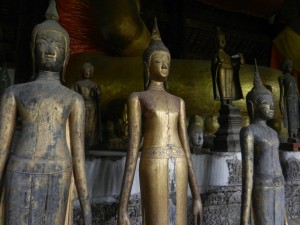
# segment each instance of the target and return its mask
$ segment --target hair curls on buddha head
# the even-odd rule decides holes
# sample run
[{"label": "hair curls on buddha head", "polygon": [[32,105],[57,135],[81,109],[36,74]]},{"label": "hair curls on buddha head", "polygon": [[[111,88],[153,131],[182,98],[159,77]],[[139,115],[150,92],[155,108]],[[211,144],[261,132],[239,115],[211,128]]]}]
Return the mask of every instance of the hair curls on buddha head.
[{"label": "hair curls on buddha head", "polygon": [[65,38],[65,59],[63,67],[62,78],[64,82],[64,78],[65,70],[68,59],[70,48],[69,49],[70,40],[68,32],[58,23],[59,19],[58,12],[57,14],[56,4],[55,0],[50,0],[48,8],[45,14],[45,16],[46,20],[43,22],[35,26],[32,32],[32,40],[31,47],[33,62],[33,75],[35,78],[35,51],[34,53],[35,47],[36,37],[38,32],[46,30],[55,31],[56,31],[62,34]]},{"label": "hair curls on buddha head", "polygon": [[[148,71],[151,57],[154,52],[159,51],[163,51],[168,53],[169,55],[170,53],[168,49],[164,44],[161,39],[160,34],[159,32],[156,18],[155,17],[154,26],[152,32],[151,42],[150,43],[148,47],[144,52],[143,56],[144,66],[145,64],[144,79],[144,88],[147,89],[149,84],[149,71]],[[167,81],[165,81],[164,84],[165,88],[167,88]]]},{"label": "hair curls on buddha head", "polygon": [[254,119],[254,108],[267,96],[268,96],[272,97],[272,93],[266,88],[264,86],[261,81],[260,76],[258,72],[256,61],[255,59],[255,66],[256,70],[255,72],[253,84],[253,88],[248,93],[246,97],[246,101],[248,113],[250,118],[250,123],[253,123]]}]

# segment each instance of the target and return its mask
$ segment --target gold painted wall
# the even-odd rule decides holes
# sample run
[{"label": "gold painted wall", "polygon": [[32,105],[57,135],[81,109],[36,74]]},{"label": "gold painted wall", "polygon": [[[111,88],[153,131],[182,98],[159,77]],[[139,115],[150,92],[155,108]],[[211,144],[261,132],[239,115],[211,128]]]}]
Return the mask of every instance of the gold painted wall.
[{"label": "gold painted wall", "polygon": [[[98,54],[90,54],[86,53],[71,56],[66,76],[66,82],[69,87],[76,81],[81,79],[81,65],[86,62],[91,62],[95,68],[93,80],[98,83],[102,90],[101,105],[103,118],[112,119],[119,118],[122,112],[123,104],[126,98],[131,92],[143,90],[143,65],[142,58],[136,57],[110,57]],[[209,115],[217,115],[219,109],[220,103],[213,99],[212,81],[210,71],[210,61],[198,60],[177,60],[173,59],[171,63],[171,69],[169,77],[169,92],[173,94],[181,97],[185,100],[187,115],[197,114],[205,117]],[[259,71],[263,83],[271,88],[274,95],[275,105],[275,118],[281,118],[278,105],[279,94],[278,77],[281,73],[279,70],[263,67],[259,67]],[[254,65],[245,65],[241,67],[240,76],[244,98],[252,86],[254,71]],[[246,108],[245,99],[233,103],[240,107],[243,115],[247,115]]]}]

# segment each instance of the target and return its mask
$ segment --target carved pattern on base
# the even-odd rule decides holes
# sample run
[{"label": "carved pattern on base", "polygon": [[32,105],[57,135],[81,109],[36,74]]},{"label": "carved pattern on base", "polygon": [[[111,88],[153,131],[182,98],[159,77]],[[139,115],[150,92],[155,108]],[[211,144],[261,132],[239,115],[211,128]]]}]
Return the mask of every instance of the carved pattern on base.
[{"label": "carved pattern on base", "polygon": [[241,185],[242,183],[242,161],[237,159],[229,159],[231,160],[226,160],[228,167],[229,173],[228,184],[231,185]]},{"label": "carved pattern on base", "polygon": [[299,217],[300,217],[300,160],[299,160],[295,158],[291,158],[286,161],[282,162],[282,167],[284,176],[286,181],[285,188],[286,203],[286,207],[288,214],[288,216],[292,218]]},{"label": "carved pattern on base", "polygon": [[[201,197],[203,205],[203,225],[239,225],[240,221],[241,199],[241,174],[242,166],[241,161],[236,159],[234,160],[227,160],[229,172],[229,186],[203,187],[201,188],[202,192]],[[292,158],[282,164],[283,171],[286,181],[285,188],[286,202],[286,206],[289,217],[300,217],[300,160]],[[116,225],[116,218],[118,207],[118,197],[115,197],[116,201],[114,202],[105,202],[93,205],[92,207],[93,215],[93,224],[110,225]],[[133,225],[141,225],[142,221],[141,204],[141,200],[140,195],[132,195],[129,206],[129,215]],[[83,225],[83,220],[80,209],[76,208],[74,211],[74,225]],[[188,225],[193,225],[192,204],[192,199],[188,198]]]},{"label": "carved pattern on base", "polygon": [[[241,188],[240,186],[233,186],[225,187],[205,188],[205,193],[201,195],[203,206],[204,214],[203,219],[204,225],[224,225],[228,224],[233,225],[238,225],[240,216]],[[118,207],[118,202],[104,202],[99,204],[95,204],[92,208],[93,218],[93,224],[110,225],[116,225],[116,218]],[[141,225],[142,223],[141,200],[140,195],[134,195],[131,199],[129,205],[129,214],[131,221],[131,225]],[[80,209],[76,208],[74,211],[74,225],[84,225],[83,220]],[[187,215],[188,221],[187,225],[193,225],[192,204],[192,198],[188,198],[188,211]]]}]

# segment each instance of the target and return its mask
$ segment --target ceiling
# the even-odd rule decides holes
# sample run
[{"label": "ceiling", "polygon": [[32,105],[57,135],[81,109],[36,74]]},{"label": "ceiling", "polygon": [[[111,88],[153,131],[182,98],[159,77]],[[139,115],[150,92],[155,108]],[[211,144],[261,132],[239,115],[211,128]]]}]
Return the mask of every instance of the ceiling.
[{"label": "ceiling", "polygon": [[[209,60],[216,49],[215,39],[216,35],[215,31],[217,26],[220,26],[226,35],[227,45],[225,50],[230,54],[243,53],[245,57],[246,63],[252,64],[255,57],[260,65],[269,65],[272,40],[284,24],[282,24],[271,16],[279,13],[282,8],[283,0],[164,0],[140,0],[137,4],[139,8],[138,14],[145,27],[151,32],[153,25],[153,18],[157,18],[160,31],[163,40],[165,44],[170,50],[173,58],[182,59],[200,59]],[[30,36],[33,26],[43,21],[43,16],[48,4],[48,0],[1,0],[0,3],[0,62],[7,62],[9,67],[16,68],[17,74],[17,82],[23,82],[31,75]],[[104,54],[113,55],[119,54],[110,49],[101,28],[101,23],[99,15],[102,9],[92,8],[96,19],[95,25],[100,25],[98,27],[101,37],[95,36],[94,37],[88,36],[89,40],[85,39],[84,41],[96,41],[105,43],[103,48]],[[108,13],[118,7],[117,3],[135,1],[137,0],[104,0],[99,2],[106,2],[112,6],[105,8]],[[76,5],[85,2],[98,0],[62,0],[71,2]],[[123,14],[123,11],[116,11],[117,15]],[[76,20],[77,16],[71,15],[72,20]],[[71,14],[73,10],[65,10]],[[86,14],[84,18],[88,18],[90,14]],[[294,2],[298,0],[285,0]],[[245,4],[238,4],[242,2]]]}]

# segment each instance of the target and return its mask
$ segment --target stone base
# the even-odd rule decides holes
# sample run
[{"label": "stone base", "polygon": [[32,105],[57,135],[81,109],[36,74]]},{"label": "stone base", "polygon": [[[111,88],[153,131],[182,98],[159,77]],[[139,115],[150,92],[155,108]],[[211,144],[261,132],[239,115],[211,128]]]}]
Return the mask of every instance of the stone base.
[{"label": "stone base", "polygon": [[[240,225],[242,178],[242,165],[240,152],[209,152],[196,155],[192,153],[192,159],[196,177],[200,186],[201,198],[203,206],[203,225]],[[94,151],[94,158],[89,158],[86,162],[88,178],[92,203],[93,224],[112,225],[117,225],[117,214],[120,190],[125,162],[125,153],[121,152],[101,152]],[[280,151],[280,156],[285,182],[286,207],[289,218],[300,218],[300,152],[284,151]],[[138,164],[136,172],[129,203],[128,212],[132,225],[142,225],[141,199],[139,187]],[[74,204],[74,225],[84,225],[81,211],[78,202]],[[188,195],[187,225],[194,224],[192,212],[192,199],[190,191]]]},{"label": "stone base", "polygon": [[[221,186],[219,187],[213,187],[205,188],[204,192],[201,196],[203,207],[203,225],[223,225],[227,224],[234,225],[240,225],[241,195],[241,186]],[[104,203],[99,203],[92,206],[93,224],[110,225],[117,225],[117,217],[118,203],[102,202]],[[128,209],[128,214],[130,218],[131,225],[142,225],[142,219],[141,200],[140,195],[131,196]],[[193,211],[192,202],[193,202],[191,197],[188,198],[187,221],[187,225],[194,225]],[[74,208],[74,225],[84,225],[82,214],[80,208]]]},{"label": "stone base", "polygon": [[240,109],[233,105],[222,105],[220,110],[219,111],[219,116],[218,121],[220,125],[220,126],[219,130],[215,133],[216,136],[214,140],[214,147],[213,151],[222,152],[220,151],[231,152],[240,152],[240,142],[239,135],[242,124],[242,117],[240,111]]},{"label": "stone base", "polygon": [[300,152],[296,152],[280,151],[280,157],[282,168],[286,183],[285,184],[286,207],[287,212],[289,217],[292,218],[300,217],[300,162]]}]

